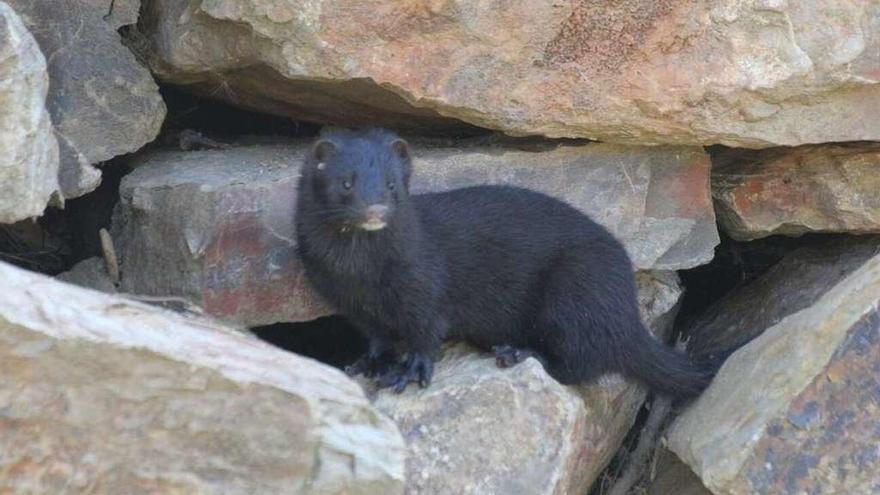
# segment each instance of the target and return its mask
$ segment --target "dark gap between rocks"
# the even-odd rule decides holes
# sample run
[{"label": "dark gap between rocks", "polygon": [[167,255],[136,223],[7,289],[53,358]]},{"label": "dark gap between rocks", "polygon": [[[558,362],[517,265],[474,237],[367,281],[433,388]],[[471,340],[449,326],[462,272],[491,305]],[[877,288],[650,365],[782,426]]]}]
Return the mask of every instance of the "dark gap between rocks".
[{"label": "dark gap between rocks", "polygon": [[344,318],[337,316],[328,316],[313,321],[300,323],[282,323],[252,328],[251,331],[260,339],[268,343],[288,351],[308,357],[341,369],[352,363],[362,354],[366,351],[366,341]]}]

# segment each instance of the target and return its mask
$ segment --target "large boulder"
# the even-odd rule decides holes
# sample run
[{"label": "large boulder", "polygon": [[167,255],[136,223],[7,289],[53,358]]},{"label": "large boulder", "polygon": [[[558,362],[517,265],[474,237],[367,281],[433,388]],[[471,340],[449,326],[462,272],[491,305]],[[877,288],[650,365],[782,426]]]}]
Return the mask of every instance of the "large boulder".
[{"label": "large boulder", "polygon": [[101,181],[100,171],[91,166],[117,156],[135,151],[156,137],[165,116],[165,106],[150,72],[137,61],[133,53],[122,44],[120,36],[116,31],[121,25],[136,22],[139,2],[134,0],[7,0],[33,33],[48,61],[50,84],[48,106],[61,150],[60,184],[64,197],[73,198],[94,190]]},{"label": "large boulder", "polygon": [[58,188],[58,145],[52,131],[51,121],[44,105],[49,84],[45,60],[36,42],[15,12],[5,2],[0,2],[0,109],[0,151],[0,223],[11,223],[27,218],[41,215],[52,195]]},{"label": "large boulder", "polygon": [[714,303],[697,317],[686,323],[684,330],[690,335],[689,348],[697,354],[711,354],[738,347],[753,339],[788,316],[811,306],[830,289],[860,267],[868,260],[880,252],[880,236],[865,236],[845,239],[824,240],[790,252],[757,279],[730,292]]},{"label": "large boulder", "polygon": [[[183,296],[204,307],[208,313],[251,326],[277,322],[310,320],[333,312],[308,286],[295,250],[295,192],[298,169],[308,145],[306,143],[243,146],[221,151],[154,152],[135,159],[136,170],[123,179],[113,229],[122,265],[122,290],[132,293]],[[669,270],[690,267],[710,260],[718,240],[708,186],[709,160],[701,149],[676,147],[630,147],[590,144],[569,146],[542,145],[528,151],[514,147],[466,146],[458,149],[417,146],[413,192],[434,191],[481,183],[504,183],[534,188],[565,200],[610,228],[625,244],[638,268]]]},{"label": "large boulder", "polygon": [[[645,395],[638,385],[624,381],[619,375],[606,375],[597,382],[576,387],[566,387],[553,380],[533,357],[509,369],[498,369],[493,358],[460,346],[445,350],[443,359],[437,363],[433,381],[428,388],[419,390],[412,386],[402,395],[382,391],[373,404],[396,421],[408,444],[406,494],[423,495],[529,494],[534,495],[585,494],[617,450],[633,423]],[[641,274],[639,278],[639,297],[643,317],[657,334],[665,335],[670,329],[681,293],[675,273],[658,273],[653,275]]]},{"label": "large boulder", "polygon": [[731,237],[741,240],[750,240],[776,234],[795,235],[812,232],[880,233],[880,143],[852,143],[836,145],[807,146],[790,149],[778,149],[746,153],[731,151],[722,154],[713,162],[712,179],[712,190],[718,209],[720,224]]},{"label": "large boulder", "polygon": [[80,288],[0,263],[0,411],[0,491],[7,493],[49,493],[94,492],[105,493],[352,494],[403,493],[405,445],[393,423],[371,407],[360,388],[337,370],[283,351],[204,319],[184,316],[122,298]]},{"label": "large boulder", "polygon": [[501,5],[495,2],[358,0],[310,0],[290,3],[271,0],[146,0],[144,25],[150,37],[149,58],[156,73],[163,79],[244,107],[315,121],[359,125],[366,122],[403,125],[436,124],[439,115],[514,134],[540,134],[552,137],[584,137],[630,144],[723,144],[746,147],[880,139],[876,118],[880,104],[880,0],[770,2],[762,1],[699,0],[688,2],[512,0]]},{"label": "large boulder", "polygon": [[[784,316],[769,328],[728,360],[704,394],[674,422],[668,435],[668,447],[686,462],[715,495],[741,495],[757,493],[875,493],[880,485],[880,402],[880,253],[880,243],[875,243],[873,253],[862,265],[851,271],[849,258],[844,257],[842,269],[850,273],[822,291],[808,291],[810,302],[794,300],[790,307],[772,301],[789,290],[783,286],[755,305],[770,304],[776,316]],[[824,273],[834,273],[834,266],[828,266]]]}]

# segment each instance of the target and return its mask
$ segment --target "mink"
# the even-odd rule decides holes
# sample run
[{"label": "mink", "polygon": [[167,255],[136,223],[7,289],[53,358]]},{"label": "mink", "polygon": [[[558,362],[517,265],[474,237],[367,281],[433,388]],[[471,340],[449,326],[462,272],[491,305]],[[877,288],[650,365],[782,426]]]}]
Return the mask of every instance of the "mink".
[{"label": "mink", "polygon": [[402,392],[410,382],[427,388],[443,340],[462,340],[495,354],[498,366],[512,366],[533,355],[553,378],[564,385],[588,382],[607,372],[618,372],[656,392],[678,398],[693,397],[708,385],[716,367],[659,342],[644,326],[638,308],[634,268],[624,247],[609,231],[566,202],[532,190],[504,185],[483,185],[426,194],[409,194],[413,158],[408,144],[393,132],[378,128],[354,130],[331,128],[323,130],[304,161],[298,184],[296,214],[298,249],[309,283],[368,340],[368,350],[347,371],[375,378],[379,386]]}]

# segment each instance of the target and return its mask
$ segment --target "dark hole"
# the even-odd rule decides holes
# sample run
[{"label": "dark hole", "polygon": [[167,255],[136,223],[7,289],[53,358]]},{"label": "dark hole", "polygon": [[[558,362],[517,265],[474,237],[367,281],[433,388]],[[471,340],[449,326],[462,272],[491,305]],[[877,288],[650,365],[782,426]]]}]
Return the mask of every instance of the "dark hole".
[{"label": "dark hole", "polygon": [[251,331],[262,340],[285,350],[315,359],[324,363],[341,369],[352,363],[366,351],[366,341],[344,318],[336,316],[330,316],[308,322],[300,323],[284,323],[252,328]]}]

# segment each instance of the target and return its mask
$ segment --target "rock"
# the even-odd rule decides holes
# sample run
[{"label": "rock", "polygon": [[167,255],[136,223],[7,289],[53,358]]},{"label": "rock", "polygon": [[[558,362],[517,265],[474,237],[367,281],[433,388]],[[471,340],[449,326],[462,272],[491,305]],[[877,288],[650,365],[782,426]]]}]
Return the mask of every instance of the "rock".
[{"label": "rock", "polygon": [[785,317],[731,357],[703,395],[673,423],[668,438],[669,447],[699,475],[705,485],[716,495],[764,493],[876,493],[880,485],[880,458],[877,448],[880,443],[880,332],[880,255],[875,255],[804,308]]},{"label": "rock", "polygon": [[629,144],[725,144],[743,148],[839,141],[880,140],[876,117],[880,108],[880,2],[873,0],[774,2],[715,0],[684,2],[511,0],[500,11],[494,2],[399,2],[388,0],[311,0],[299,2],[221,0],[203,1],[153,0],[145,2],[144,26],[149,36],[150,63],[160,78],[240,106],[312,121],[346,124],[435,125],[439,115],[516,135],[539,134],[551,137],[582,137]]},{"label": "rock", "polygon": [[58,190],[58,145],[53,134],[49,115],[45,108],[45,101],[49,82],[46,70],[46,62],[36,42],[13,10],[5,2],[0,2],[0,109],[0,147],[3,151],[3,156],[0,160],[0,223],[6,224],[41,215],[51,197]]},{"label": "rock", "polygon": [[121,267],[121,291],[158,296],[184,296],[202,307],[209,314],[247,326],[310,320],[333,313],[332,309],[308,286],[296,250],[294,213],[298,172],[305,146],[275,145],[192,152],[159,152],[147,154],[134,159],[135,170],[122,179],[119,203],[113,219],[113,235]]},{"label": "rock", "polygon": [[113,283],[109,274],[104,260],[98,257],[93,257],[84,260],[76,264],[68,271],[57,275],[56,278],[60,281],[103,292],[108,293],[115,293],[117,290]]},{"label": "rock", "polygon": [[[333,312],[308,286],[295,251],[294,219],[296,179],[306,144],[239,146],[224,151],[154,152],[135,159],[135,171],[124,178],[120,190],[121,199],[114,221],[114,235],[122,266],[122,291],[139,294],[185,296],[211,314],[250,326],[315,319]],[[461,149],[417,147],[413,191],[439,190],[479,183],[507,183],[535,188],[566,200],[609,227],[625,243],[639,268],[670,269],[689,267],[708,261],[718,240],[708,189],[708,161],[703,151],[691,148],[633,148],[593,144],[543,148],[539,151],[477,146]]]},{"label": "rock", "polygon": [[689,347],[695,354],[709,354],[740,346],[753,339],[788,316],[811,306],[829,290],[861,266],[880,251],[880,236],[863,236],[846,239],[835,239],[824,241],[789,252],[785,257],[757,279],[729,293],[713,304],[696,318],[688,323],[685,332],[690,335]]},{"label": "rock", "polygon": [[837,145],[807,146],[791,149],[777,149],[743,155],[734,151],[723,155],[716,161],[712,173],[712,188],[722,227],[732,237],[739,240],[750,240],[776,234],[796,235],[813,232],[880,233],[880,147],[880,143],[853,143]]},{"label": "rock", "polygon": [[713,495],[703,484],[691,469],[673,454],[666,449],[660,448],[656,455],[655,467],[651,470],[657,474],[647,488],[645,495]]},{"label": "rock", "polygon": [[37,40],[48,61],[50,84],[48,106],[61,150],[60,182],[64,198],[74,198],[94,190],[101,181],[101,171],[91,166],[117,156],[135,151],[156,137],[165,115],[165,106],[150,72],[138,62],[131,51],[123,45],[116,30],[121,24],[136,21],[139,2],[133,0],[7,0],[20,15]]},{"label": "rock", "polygon": [[[584,494],[607,465],[632,425],[645,395],[638,386],[626,382],[618,375],[603,376],[598,383],[576,387],[565,387],[550,378],[534,358],[508,369],[498,369],[492,357],[458,346],[445,351],[443,359],[437,363],[433,381],[427,389],[408,388],[402,395],[381,391],[373,404],[397,422],[409,446],[406,493],[423,495],[442,494]],[[640,274],[640,303],[643,315],[656,333],[665,334],[670,328],[681,292],[675,273]]]},{"label": "rock", "polygon": [[0,452],[0,491],[7,493],[53,493],[94,491],[104,493],[193,493],[402,494],[404,479],[404,443],[394,425],[370,406],[359,387],[337,370],[267,345],[203,319],[185,317],[118,297],[83,289],[0,263],[0,375]]}]

